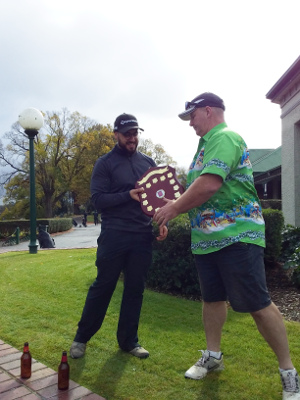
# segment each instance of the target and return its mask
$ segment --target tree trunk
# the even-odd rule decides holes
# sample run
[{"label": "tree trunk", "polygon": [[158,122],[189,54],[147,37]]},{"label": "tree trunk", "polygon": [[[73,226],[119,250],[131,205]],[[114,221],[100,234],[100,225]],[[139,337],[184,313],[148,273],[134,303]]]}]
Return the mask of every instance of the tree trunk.
[{"label": "tree trunk", "polygon": [[45,195],[45,201],[44,199],[45,209],[45,217],[48,218],[52,218],[53,216],[52,198],[52,196],[50,195]]}]

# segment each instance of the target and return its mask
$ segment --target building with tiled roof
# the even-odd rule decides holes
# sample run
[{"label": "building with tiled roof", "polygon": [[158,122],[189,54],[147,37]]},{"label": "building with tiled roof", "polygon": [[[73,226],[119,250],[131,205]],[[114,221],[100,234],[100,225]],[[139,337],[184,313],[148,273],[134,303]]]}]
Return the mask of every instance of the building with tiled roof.
[{"label": "building with tiled roof", "polygon": [[[282,132],[281,160],[282,198],[282,209],[285,221],[285,224],[289,224],[295,226],[300,227],[300,56],[297,59],[268,92],[266,98],[272,102],[280,105],[281,110]],[[274,165],[273,173],[275,173],[276,165]]]},{"label": "building with tiled roof", "polygon": [[281,146],[276,149],[249,149],[249,155],[250,159],[253,169],[253,173],[255,185],[257,191],[260,199],[281,199]]}]

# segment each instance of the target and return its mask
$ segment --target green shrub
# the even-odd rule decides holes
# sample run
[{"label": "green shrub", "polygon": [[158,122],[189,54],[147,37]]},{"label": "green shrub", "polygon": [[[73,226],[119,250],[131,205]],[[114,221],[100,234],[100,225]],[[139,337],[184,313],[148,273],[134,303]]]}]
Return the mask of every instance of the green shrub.
[{"label": "green shrub", "polygon": [[[66,231],[72,228],[72,218],[53,218],[49,219],[37,219],[36,223],[37,231],[39,226],[40,225],[48,225],[48,233],[53,233]],[[15,231],[18,226],[20,231],[29,232],[30,228],[30,220],[8,220],[6,221],[0,221],[0,237],[6,237],[12,235]]]},{"label": "green shrub", "polygon": [[190,249],[191,240],[190,225],[187,214],[183,214],[169,222],[169,231],[168,236],[165,241],[160,242],[155,240],[153,247],[153,262],[148,274],[147,286],[152,289],[159,291],[187,296],[200,296],[200,291],[197,273],[195,268],[193,256]]},{"label": "green shrub", "polygon": [[292,275],[292,281],[295,285],[296,286],[299,288],[300,288],[300,266],[298,262],[298,267],[295,268]]},{"label": "green shrub", "polygon": [[[180,294],[184,296],[200,296],[200,290],[197,273],[194,264],[194,260],[190,248],[191,241],[190,224],[186,213],[169,222],[169,234],[164,242],[155,241],[153,248],[153,262],[148,274],[147,286],[152,289],[164,292],[171,292],[174,294]],[[272,209],[264,209],[263,214],[266,225],[266,241],[265,260],[272,263],[278,260],[281,254],[282,236],[282,232],[284,225],[283,215],[281,211]]]},{"label": "green shrub", "polygon": [[37,224],[46,225],[48,225],[48,232],[50,233],[63,232],[68,230],[72,228],[72,218],[52,218],[54,219],[43,220],[39,220],[38,219]]},{"label": "green shrub", "polygon": [[300,246],[300,228],[292,226],[293,225],[286,225],[282,231],[282,248],[280,257],[280,261],[285,262],[289,261],[297,248]]},{"label": "green shrub", "polygon": [[293,269],[291,280],[296,286],[300,288],[300,228],[291,226],[292,225],[286,225],[282,233],[282,251],[280,257],[280,261],[284,263],[284,269],[288,270],[289,269]]},{"label": "green shrub", "polygon": [[266,239],[265,260],[268,262],[274,262],[278,260],[280,256],[281,252],[282,240],[282,231],[284,227],[284,220],[282,211],[271,209],[263,209],[263,216],[265,220],[266,232]]},{"label": "green shrub", "polygon": [[28,220],[7,220],[5,221],[0,221],[0,233],[1,237],[7,237],[12,235],[15,231],[17,227],[19,227],[21,231],[25,231],[29,232],[30,226],[30,221]]},{"label": "green shrub", "polygon": [[263,209],[269,209],[282,210],[282,200],[278,199],[266,199],[268,200],[261,199],[260,201]]}]

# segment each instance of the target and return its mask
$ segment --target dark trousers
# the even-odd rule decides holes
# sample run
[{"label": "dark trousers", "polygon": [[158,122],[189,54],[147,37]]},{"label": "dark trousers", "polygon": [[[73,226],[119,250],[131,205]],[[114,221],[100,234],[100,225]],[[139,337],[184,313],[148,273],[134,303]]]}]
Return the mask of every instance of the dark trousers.
[{"label": "dark trousers", "polygon": [[98,245],[96,265],[98,270],[97,278],[90,287],[86,299],[85,305],[78,325],[78,329],[74,340],[79,342],[86,343],[100,328],[105,316],[112,296],[119,278],[121,271],[123,271],[124,281],[124,287],[117,331],[117,338],[120,348],[126,351],[132,350],[138,343],[138,328],[143,298],[143,294],[148,270],[152,260],[152,233],[141,233],[121,232],[111,229],[104,229],[101,233],[98,239]]}]

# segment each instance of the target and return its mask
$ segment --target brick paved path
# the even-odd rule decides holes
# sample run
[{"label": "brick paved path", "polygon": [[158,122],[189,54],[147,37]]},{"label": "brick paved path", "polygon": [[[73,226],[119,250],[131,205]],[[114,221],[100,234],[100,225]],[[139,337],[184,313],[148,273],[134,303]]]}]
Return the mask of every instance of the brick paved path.
[{"label": "brick paved path", "polygon": [[33,359],[32,360],[32,374],[31,378],[25,380],[20,378],[20,358],[23,353],[0,340],[0,400],[44,400],[48,399],[53,400],[105,400],[104,398],[92,392],[86,388],[81,386],[75,382],[70,380],[69,390],[65,391],[60,391],[57,387],[57,372],[53,370]]}]

